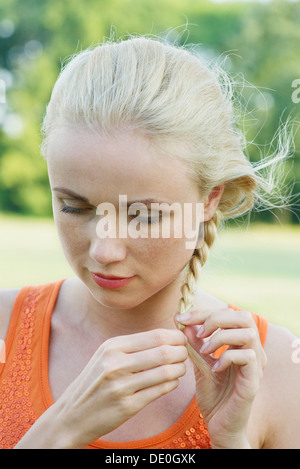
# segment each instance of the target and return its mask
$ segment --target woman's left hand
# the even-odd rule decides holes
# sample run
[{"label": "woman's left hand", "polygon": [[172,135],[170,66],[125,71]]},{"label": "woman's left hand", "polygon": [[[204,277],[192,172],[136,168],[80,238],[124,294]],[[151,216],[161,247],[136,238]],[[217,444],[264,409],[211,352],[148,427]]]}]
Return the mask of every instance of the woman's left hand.
[{"label": "woman's left hand", "polygon": [[[196,386],[196,395],[198,407],[204,418],[210,437],[212,448],[231,448],[235,449],[250,448],[247,432],[248,423],[253,401],[259,389],[267,359],[261,343],[255,322],[250,312],[226,308],[215,312],[204,313],[196,310],[190,312],[190,318],[185,320],[178,316],[174,319],[185,326],[185,333],[190,344],[210,366],[214,374],[215,380],[207,379],[195,366]],[[212,355],[223,346],[228,346],[218,358]]]}]

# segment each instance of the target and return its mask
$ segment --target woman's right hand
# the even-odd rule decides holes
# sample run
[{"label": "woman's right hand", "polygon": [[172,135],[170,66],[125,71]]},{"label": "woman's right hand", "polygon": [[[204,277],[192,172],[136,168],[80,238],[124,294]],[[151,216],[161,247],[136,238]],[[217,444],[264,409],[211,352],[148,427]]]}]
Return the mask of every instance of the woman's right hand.
[{"label": "woman's right hand", "polygon": [[92,442],[115,429],[151,402],[178,387],[178,379],[185,374],[185,361],[188,356],[185,336],[180,330],[158,329],[145,332],[111,338],[101,345],[81,373],[71,384],[52,407],[57,407],[55,414],[63,426],[64,440],[70,442],[68,446],[75,448],[83,448]]}]

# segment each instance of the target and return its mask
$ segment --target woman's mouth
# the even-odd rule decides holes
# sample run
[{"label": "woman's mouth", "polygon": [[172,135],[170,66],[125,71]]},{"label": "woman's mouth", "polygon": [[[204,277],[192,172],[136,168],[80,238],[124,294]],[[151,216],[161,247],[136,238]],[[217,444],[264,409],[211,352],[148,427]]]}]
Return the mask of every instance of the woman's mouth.
[{"label": "woman's mouth", "polygon": [[107,276],[103,276],[103,274],[95,273],[91,273],[92,277],[96,284],[102,287],[102,288],[111,289],[117,289],[130,283],[135,277],[136,276],[130,277],[125,277]]}]

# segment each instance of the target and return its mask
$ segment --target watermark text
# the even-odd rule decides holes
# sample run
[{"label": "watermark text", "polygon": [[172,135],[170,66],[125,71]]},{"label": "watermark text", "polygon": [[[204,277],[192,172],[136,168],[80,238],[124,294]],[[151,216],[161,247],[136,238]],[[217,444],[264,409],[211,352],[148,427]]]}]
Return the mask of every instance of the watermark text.
[{"label": "watermark text", "polygon": [[295,105],[296,104],[300,103],[300,78],[298,79],[293,80],[292,84],[292,88],[296,88],[295,89],[292,94],[292,101]]},{"label": "watermark text", "polygon": [[[117,212],[114,204],[108,202],[102,203],[97,206],[96,214],[102,217],[97,224],[96,229],[97,236],[101,239],[110,238],[116,238],[118,233],[118,238],[131,238],[135,239],[140,238],[185,238],[185,243],[186,249],[192,249],[200,246],[204,238],[204,203],[186,203],[182,204],[175,202],[171,204],[165,203],[151,203],[150,211],[147,205],[140,202],[133,203],[129,205],[127,202],[127,195],[119,195],[119,215],[117,218]],[[128,224],[128,217],[130,220]]]}]

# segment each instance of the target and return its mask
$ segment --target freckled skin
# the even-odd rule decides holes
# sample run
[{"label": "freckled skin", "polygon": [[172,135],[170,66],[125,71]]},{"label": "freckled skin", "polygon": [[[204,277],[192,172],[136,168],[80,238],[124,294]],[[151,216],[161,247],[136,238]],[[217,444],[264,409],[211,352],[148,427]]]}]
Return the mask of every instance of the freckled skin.
[{"label": "freckled skin", "polygon": [[[198,190],[185,172],[185,163],[158,153],[146,138],[135,131],[119,132],[108,138],[79,127],[62,127],[51,134],[49,142],[47,158],[50,184],[53,192],[53,213],[64,254],[74,272],[87,288],[85,292],[89,308],[107,307],[116,310],[133,310],[142,305],[143,311],[149,314],[157,304],[169,303],[176,305],[181,296],[180,288],[184,280],[185,268],[191,257],[194,249],[187,249],[185,245],[186,238],[165,238],[151,239],[111,238],[101,239],[97,236],[96,229],[99,218],[96,214],[96,208],[100,203],[109,202],[118,208],[119,195],[127,195],[128,200],[138,200],[146,198],[154,198],[160,201],[178,202],[182,204],[201,202]],[[107,275],[124,276],[136,276],[134,280],[124,288],[116,290],[107,290],[97,286],[91,276],[91,272],[99,272]],[[73,199],[69,196],[53,190],[56,187],[65,187],[89,199],[89,204]],[[60,212],[65,202],[74,207],[91,208],[78,215]]]}]

